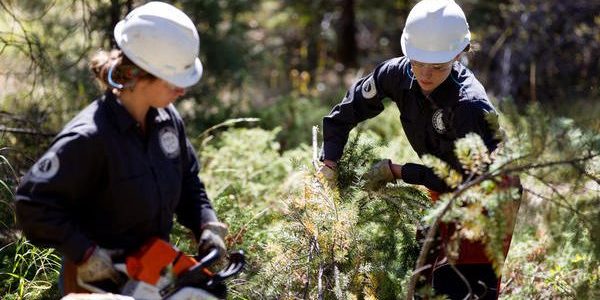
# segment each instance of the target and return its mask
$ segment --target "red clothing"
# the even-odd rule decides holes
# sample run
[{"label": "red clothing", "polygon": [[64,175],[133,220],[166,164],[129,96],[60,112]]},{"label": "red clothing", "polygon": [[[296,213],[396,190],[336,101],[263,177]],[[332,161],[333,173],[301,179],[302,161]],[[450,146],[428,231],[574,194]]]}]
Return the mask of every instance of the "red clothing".
[{"label": "red clothing", "polygon": [[[461,239],[459,245],[459,256],[456,262],[457,265],[462,264],[490,264],[492,263],[491,259],[487,256],[485,249],[485,244],[481,241],[474,241],[462,238]],[[445,250],[445,245],[450,242],[450,240],[456,229],[456,223],[439,223],[439,234],[443,246],[435,262],[441,262],[446,257]],[[505,258],[507,256],[511,241],[518,208],[518,205],[517,208],[512,215],[507,217],[513,218],[508,223],[512,226],[507,229],[503,244],[503,253]],[[515,178],[506,176],[503,179],[503,183],[505,187],[516,186],[520,186],[519,178]],[[435,203],[439,198],[439,193],[431,190],[429,192],[431,200]]]}]

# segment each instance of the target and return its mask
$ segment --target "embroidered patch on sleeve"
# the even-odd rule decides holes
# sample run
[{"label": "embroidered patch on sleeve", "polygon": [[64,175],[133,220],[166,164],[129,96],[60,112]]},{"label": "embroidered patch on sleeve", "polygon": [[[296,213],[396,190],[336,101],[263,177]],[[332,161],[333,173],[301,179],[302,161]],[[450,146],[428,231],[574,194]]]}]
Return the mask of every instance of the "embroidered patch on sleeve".
[{"label": "embroidered patch on sleeve", "polygon": [[48,152],[40,158],[36,164],[32,167],[32,171],[33,179],[42,180],[46,180],[50,179],[55,176],[58,172],[60,167],[60,162],[58,157],[55,152]]},{"label": "embroidered patch on sleeve", "polygon": [[368,99],[374,98],[377,93],[374,77],[371,74],[368,79],[364,81],[361,87],[361,91],[363,98]]}]

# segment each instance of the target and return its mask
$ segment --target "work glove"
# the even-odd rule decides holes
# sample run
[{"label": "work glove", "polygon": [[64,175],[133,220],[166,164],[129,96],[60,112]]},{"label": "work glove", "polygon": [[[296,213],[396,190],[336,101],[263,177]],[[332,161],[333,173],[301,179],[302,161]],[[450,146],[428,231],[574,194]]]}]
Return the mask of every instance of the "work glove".
[{"label": "work glove", "polygon": [[317,172],[317,175],[323,182],[325,184],[330,188],[334,188],[337,184],[337,172],[334,167],[331,167],[323,163]]},{"label": "work glove", "polygon": [[113,262],[111,257],[114,253],[113,251],[94,246],[93,252],[77,266],[77,275],[83,282],[94,282],[109,279],[115,282],[118,282],[119,276],[118,272],[113,268]]},{"label": "work glove", "polygon": [[366,180],[365,187],[368,190],[376,190],[380,189],[385,186],[389,182],[394,182],[396,179],[391,169],[391,159],[383,159],[372,166],[370,170],[362,176]]},{"label": "work glove", "polygon": [[219,252],[219,258],[221,258],[225,255],[227,250],[224,241],[224,239],[227,234],[227,227],[224,223],[218,222],[208,222],[202,226],[201,234],[199,239],[198,252],[199,255],[202,256],[206,255],[212,248],[216,248]]}]

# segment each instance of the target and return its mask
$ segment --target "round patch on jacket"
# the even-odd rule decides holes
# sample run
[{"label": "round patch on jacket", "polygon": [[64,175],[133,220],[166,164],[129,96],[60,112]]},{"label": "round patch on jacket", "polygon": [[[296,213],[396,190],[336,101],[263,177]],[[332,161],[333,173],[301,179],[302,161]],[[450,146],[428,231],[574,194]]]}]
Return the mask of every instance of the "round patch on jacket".
[{"label": "round patch on jacket", "polygon": [[361,87],[361,91],[363,98],[368,99],[370,99],[374,97],[377,93],[374,77],[372,75],[365,81],[364,81]]},{"label": "round patch on jacket", "polygon": [[433,113],[432,118],[432,124],[437,133],[442,134],[444,134],[447,130],[443,118],[443,109],[438,109]]},{"label": "round patch on jacket", "polygon": [[32,171],[33,179],[43,180],[47,180],[55,176],[58,172],[60,165],[59,159],[55,152],[48,152],[40,158],[36,164],[32,167]]},{"label": "round patch on jacket", "polygon": [[163,127],[159,132],[159,140],[161,148],[164,154],[169,158],[174,158],[178,156],[180,151],[178,135],[176,130],[172,127]]}]

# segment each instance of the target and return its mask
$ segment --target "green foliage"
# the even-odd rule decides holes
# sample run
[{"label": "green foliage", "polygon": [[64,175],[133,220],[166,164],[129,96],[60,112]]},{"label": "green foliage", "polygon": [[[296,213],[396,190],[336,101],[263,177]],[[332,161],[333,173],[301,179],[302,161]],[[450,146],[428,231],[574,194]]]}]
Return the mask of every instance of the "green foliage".
[{"label": "green foliage", "polygon": [[464,138],[460,139],[455,142],[455,154],[467,174],[471,175],[480,175],[487,170],[488,165],[491,163],[490,155],[483,141],[479,135],[473,133],[469,133]]},{"label": "green foliage", "polygon": [[0,179],[0,229],[2,233],[14,227],[15,222],[12,202],[13,196],[12,186],[14,185],[15,177],[15,172],[4,153],[5,153],[6,148],[0,148],[0,168],[1,172]]},{"label": "green foliage", "polygon": [[[276,140],[280,129],[273,130],[234,128],[208,136],[203,134],[193,141],[199,148],[203,170],[201,176],[208,188],[220,218],[231,226],[227,243],[230,249],[244,249],[249,257],[249,266],[244,274],[230,284],[232,299],[314,298],[320,295],[332,299],[353,297],[364,298],[394,299],[406,292],[406,281],[419,250],[414,239],[415,225],[424,213],[436,217],[449,198],[442,199],[433,210],[428,210],[428,199],[422,190],[401,184],[389,185],[378,192],[366,192],[361,189],[363,172],[386,151],[381,138],[369,124],[358,134],[353,135],[340,165],[339,190],[332,190],[322,184],[314,174],[306,145],[284,153]],[[490,245],[488,251],[498,262],[504,258],[500,250],[507,223],[505,207],[514,201],[516,190],[505,186],[500,174],[524,168],[525,187],[532,196],[522,203],[520,221],[509,257],[504,268],[504,280],[511,280],[503,295],[508,298],[547,296],[552,297],[596,297],[598,289],[597,237],[599,208],[597,194],[586,192],[598,182],[591,179],[598,174],[598,158],[578,162],[576,155],[597,153],[597,135],[562,119],[539,121],[546,113],[531,109],[534,116],[513,117],[509,113],[503,123],[507,131],[507,141],[485,173],[481,167],[489,159],[477,136],[469,136],[457,144],[457,151],[463,163],[478,176],[489,176],[464,192],[455,202],[443,220],[462,222],[460,237],[482,239]],[[178,226],[173,235],[176,243],[191,251],[185,231]],[[541,138],[540,134],[570,135],[571,141],[556,141],[557,137]],[[540,172],[546,168],[565,173],[559,186],[552,172]],[[542,163],[550,163],[562,157],[567,163],[537,167]],[[24,293],[38,293],[32,284],[22,286]],[[573,176],[574,167],[581,167],[589,175]],[[576,191],[566,196],[558,197],[559,191]],[[553,130],[534,128],[541,125],[550,126]],[[7,255],[9,247],[2,251],[12,261],[14,255]],[[28,274],[26,269],[17,269],[15,273]],[[524,141],[539,143],[535,148]],[[15,295],[17,288],[13,287],[9,295]],[[38,248],[28,245],[33,251],[42,252]],[[49,270],[43,263],[40,272]],[[14,281],[2,281],[12,286]],[[565,158],[562,151],[571,157]]]},{"label": "green foliage", "polygon": [[[173,3],[191,16],[196,22],[201,38],[201,54],[206,58],[202,61],[209,72],[207,72],[216,88],[223,86],[227,83],[239,82],[246,73],[248,62],[254,57],[249,49],[251,46],[248,39],[244,36],[249,29],[250,13],[254,11],[259,2],[242,0],[222,1],[198,1],[180,0]],[[228,77],[233,80],[222,80]],[[211,88],[209,85],[204,88]]]},{"label": "green foliage", "polygon": [[[575,120],[555,117],[542,107],[535,105],[527,107],[525,116],[517,114],[514,106],[506,105],[503,126],[508,132],[503,146],[494,155],[494,162],[486,168],[489,163],[489,157],[479,138],[475,136],[468,136],[456,143],[456,152],[467,173],[473,175],[462,181],[446,180],[457,184],[460,194],[447,195],[429,212],[427,220],[432,220],[443,215],[442,220],[460,223],[457,237],[486,241],[488,255],[494,259],[496,270],[500,272],[504,256],[501,250],[505,233],[513,226],[510,212],[518,207],[519,192],[511,182],[518,174],[522,179],[527,196],[521,204],[520,221],[515,232],[513,247],[506,263],[504,280],[512,284],[507,286],[503,294],[509,298],[531,297],[552,298],[562,297],[595,298],[599,292],[597,281],[599,268],[597,239],[599,210],[600,170],[598,163],[600,156],[600,136],[596,131],[578,127]],[[427,158],[427,162],[441,175],[448,175],[447,166],[435,159]],[[457,251],[457,240],[446,250],[451,254]]]},{"label": "green foliage", "polygon": [[249,263],[245,273],[238,282],[239,286],[231,286],[233,295],[252,295],[254,290],[258,291],[264,283],[265,278],[257,279],[255,274],[262,269],[266,259],[263,249],[275,220],[281,218],[282,205],[279,199],[296,183],[292,170],[291,161],[306,161],[308,151],[300,149],[280,154],[280,146],[275,138],[281,129],[266,130],[255,128],[250,129],[240,128],[230,130],[217,134],[214,139],[205,137],[196,144],[202,143],[200,154],[202,165],[201,177],[204,181],[220,219],[229,225],[229,234],[226,242],[229,249],[244,249]]},{"label": "green foliage", "polygon": [[428,197],[420,190],[410,186],[402,185],[394,185],[377,192],[370,196],[361,208],[360,223],[369,232],[375,233],[367,241],[366,253],[371,256],[368,260],[373,264],[372,274],[378,279],[374,280],[377,284],[376,294],[378,299],[386,299],[394,295],[398,296],[405,291],[402,286],[403,281],[414,267],[419,250],[415,235],[417,225],[426,209],[430,205]]},{"label": "green foliage", "polygon": [[284,219],[276,225],[266,247],[269,261],[258,276],[269,279],[265,293],[267,298],[309,298],[344,299],[350,297],[392,299],[401,295],[404,277],[412,269],[418,248],[414,236],[416,224],[428,202],[428,198],[420,191],[413,187],[398,185],[389,186],[377,192],[366,192],[359,188],[362,184],[361,175],[376,158],[372,135],[362,134],[351,139],[339,166],[339,189],[331,189],[316,176],[310,167],[304,166],[303,179],[299,188],[290,194],[285,201]]},{"label": "green foliage", "polygon": [[[589,252],[595,242],[586,237],[588,230],[576,222],[572,222],[567,230],[556,225],[550,230],[561,230],[561,232],[548,232],[548,225],[538,217],[531,221],[524,219],[531,216],[532,210],[536,210],[539,215],[541,207],[528,207],[528,214],[519,222],[532,226],[530,230],[521,230],[514,241],[505,269],[505,276],[509,276],[511,280],[506,286],[504,294],[506,299],[542,298],[551,299],[561,298],[578,299],[596,299],[600,294],[600,269],[597,258]],[[553,234],[562,236],[559,244],[552,240]],[[561,219],[572,217],[571,213],[564,215]],[[541,224],[534,227],[529,223],[540,222]],[[544,210],[550,208],[545,206]]]},{"label": "green foliage", "polygon": [[54,250],[48,249],[41,249],[31,244],[15,230],[15,220],[13,200],[13,188],[16,184],[16,173],[5,154],[9,149],[1,146],[4,140],[0,140],[0,266],[0,294],[3,299],[39,299],[43,298],[50,299],[58,297],[56,287],[57,275],[60,268],[60,258],[56,255]]},{"label": "green foliage", "polygon": [[357,130],[354,137],[350,138],[345,148],[345,153],[339,161],[339,165],[343,166],[338,171],[338,183],[342,198],[351,198],[356,191],[357,186],[362,186],[361,177],[365,172],[366,173],[373,163],[377,161],[377,157],[376,150],[377,146],[382,146],[383,141],[374,135]]},{"label": "green foliage", "polygon": [[[317,278],[321,278],[321,294],[331,298],[395,298],[406,291],[405,279],[415,260],[414,223],[423,213],[433,220],[451,200],[451,207],[444,219],[462,221],[461,237],[490,241],[488,252],[500,262],[500,246],[506,224],[504,209],[514,201],[516,190],[503,186],[503,174],[520,175],[528,197],[522,201],[513,244],[504,268],[504,297],[512,299],[535,298],[599,298],[600,224],[600,188],[598,70],[598,4],[594,1],[548,1],[530,0],[466,1],[463,5],[472,26],[473,37],[482,47],[473,57],[472,66],[488,90],[499,95],[511,95],[522,104],[531,100],[541,104],[513,106],[510,101],[500,101],[501,123],[506,130],[506,142],[487,170],[488,156],[477,137],[469,137],[457,145],[458,157],[471,173],[465,179],[433,157],[418,158],[405,139],[394,107],[361,127],[361,139],[352,139],[347,145],[337,194],[318,184],[310,165],[309,130],[341,98],[340,89],[382,60],[401,53],[398,41],[412,1],[383,2],[374,7],[370,1],[355,1],[355,23],[359,64],[365,69],[353,70],[341,65],[336,48],[352,41],[340,40],[343,1],[335,5],[326,1],[171,1],[187,11],[197,23],[201,38],[201,58],[206,68],[203,80],[178,103],[190,131],[195,134],[233,117],[261,117],[260,129],[228,129],[207,139],[205,135],[195,138],[203,163],[202,177],[220,217],[231,226],[227,246],[246,250],[250,263],[246,272],[230,284],[233,299],[310,298],[319,293]],[[97,48],[107,47],[113,21],[125,15],[128,4],[137,5],[144,1],[0,1],[0,124],[7,127],[32,130],[34,134],[2,133],[0,155],[1,285],[4,298],[57,299],[54,287],[43,292],[55,278],[55,256],[20,239],[15,227],[12,199],[18,176],[30,167],[62,125],[98,94],[84,62]],[[371,194],[362,190],[362,175],[377,158],[391,158],[396,162],[426,162],[454,186],[485,176],[454,200],[445,197],[429,210],[422,191],[396,183]],[[176,225],[172,240],[185,251],[195,251],[186,229]],[[585,98],[574,104],[575,94]]]},{"label": "green foliage", "polygon": [[438,158],[432,155],[427,155],[427,154],[422,157],[424,164],[432,168],[435,174],[439,177],[444,179],[446,183],[449,187],[456,188],[463,180],[462,175],[457,171],[453,169],[450,165]]},{"label": "green foliage", "polygon": [[261,120],[263,127],[268,129],[274,126],[281,127],[281,131],[278,134],[278,140],[282,145],[283,149],[289,149],[294,148],[301,144],[311,142],[311,137],[309,128],[314,124],[321,124],[323,116],[327,114],[329,109],[320,103],[320,99],[296,96],[292,95],[283,96],[272,105],[256,111],[256,114]]},{"label": "green foliage", "polygon": [[[508,175],[498,176],[499,169],[489,169],[490,155],[481,138],[475,134],[467,134],[464,138],[457,140],[455,144],[455,152],[468,177],[463,179],[459,173],[450,168],[442,161],[432,156],[425,157],[424,162],[432,167],[438,176],[445,179],[450,186],[456,188],[458,192],[443,196],[442,199],[425,219],[430,223],[437,219],[458,224],[457,233],[446,248],[450,261],[458,258],[460,239],[476,240],[485,242],[487,254],[491,259],[498,273],[501,272],[504,259],[503,246],[506,235],[512,231],[521,196],[517,180],[512,180]],[[499,152],[498,157],[505,152]],[[445,210],[448,205],[449,210]]]},{"label": "green foliage", "polygon": [[0,294],[2,294],[4,299],[55,299],[59,297],[56,285],[60,268],[60,258],[53,249],[42,249],[30,244],[25,238],[21,237],[16,240],[0,248],[0,262],[7,268],[3,267],[0,273]]},{"label": "green foliage", "polygon": [[249,129],[241,128],[223,132],[217,139],[206,144],[200,151],[200,155],[202,162],[207,185],[217,198],[224,196],[235,196],[237,204],[242,209],[246,206],[253,206],[260,203],[269,207],[276,198],[278,191],[270,189],[273,183],[282,181],[291,169],[279,153],[280,147],[274,138],[281,129],[276,129],[269,131],[258,129]]}]

